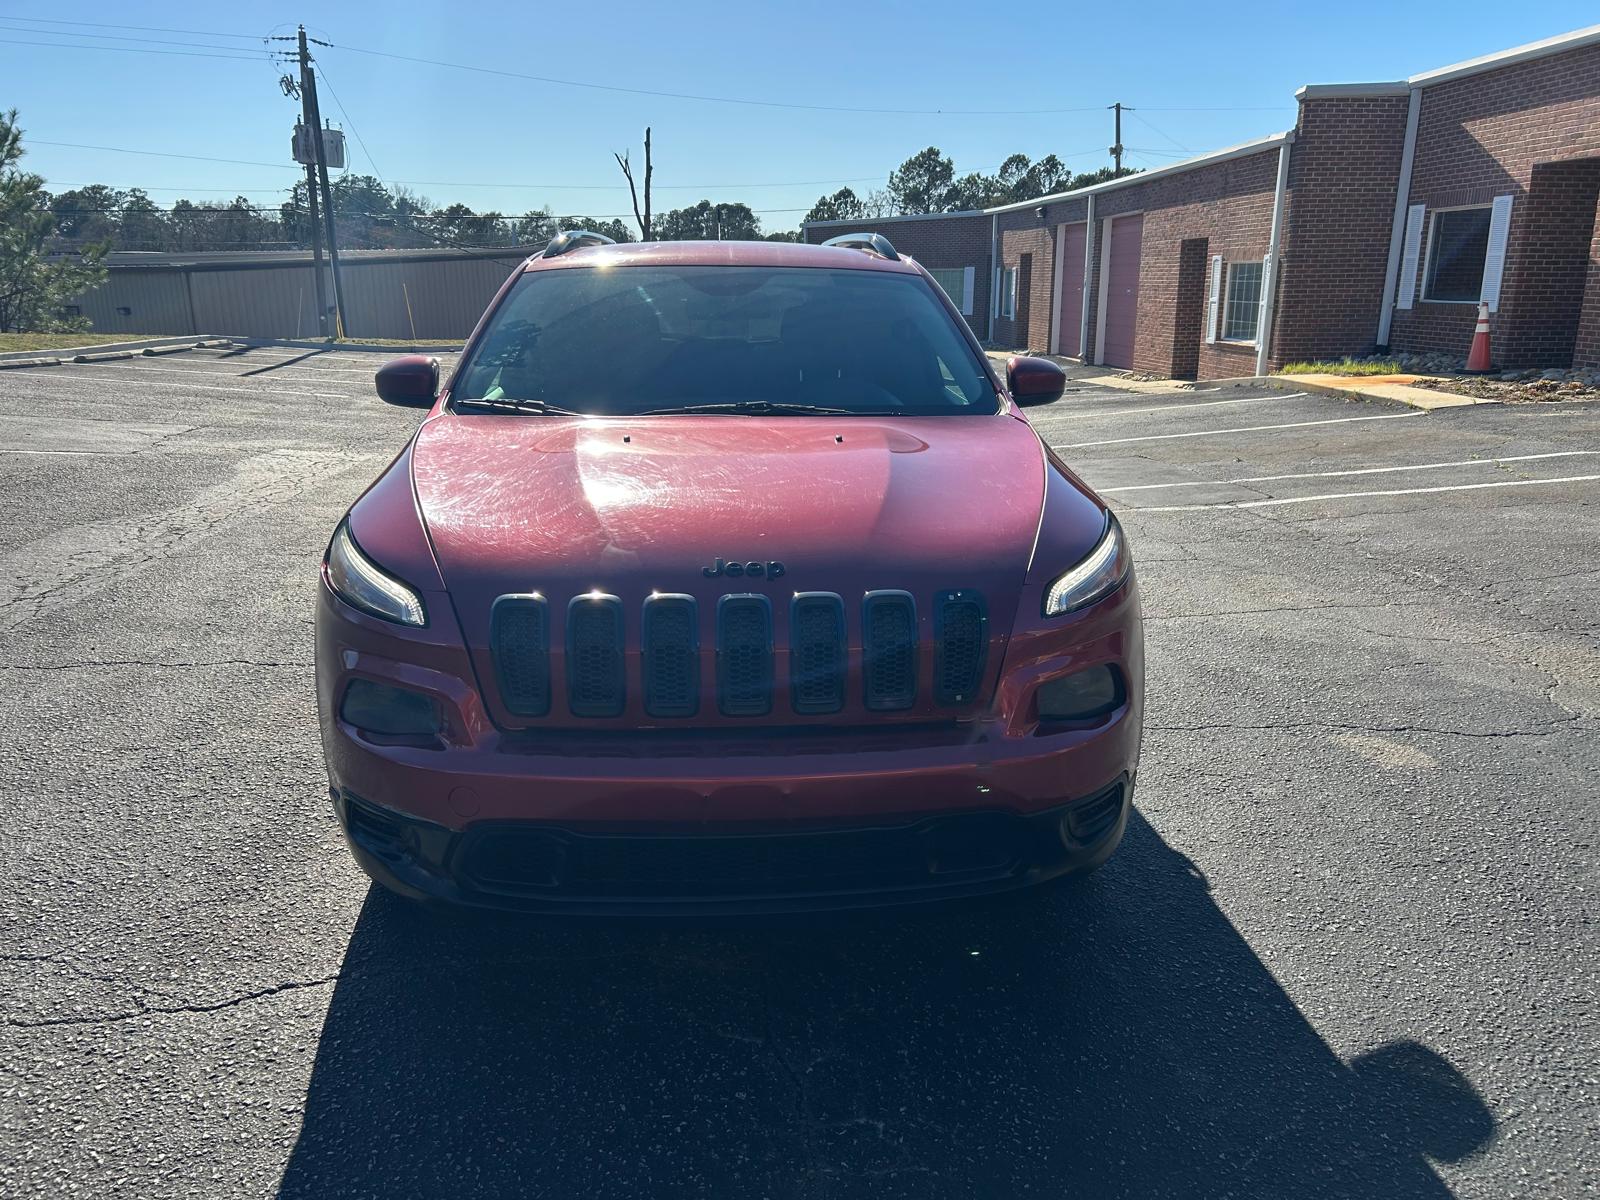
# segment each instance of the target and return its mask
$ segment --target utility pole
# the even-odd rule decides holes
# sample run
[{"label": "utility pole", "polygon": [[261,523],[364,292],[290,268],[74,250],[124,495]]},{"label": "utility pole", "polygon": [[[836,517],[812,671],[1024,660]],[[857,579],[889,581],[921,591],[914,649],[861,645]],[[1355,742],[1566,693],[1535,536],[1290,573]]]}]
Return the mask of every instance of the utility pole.
[{"label": "utility pole", "polygon": [[[1121,119],[1125,106],[1119,102],[1107,107],[1114,111],[1115,128],[1114,143],[1110,148],[1117,174],[1121,174],[1123,162],[1124,147],[1122,143],[1121,124]],[[1125,111],[1133,111],[1130,107]]]},{"label": "utility pole", "polygon": [[323,265],[322,231],[318,198],[318,184],[314,163],[307,162],[306,175],[308,210],[311,227],[315,293],[319,333],[324,337],[330,336],[326,321],[328,315]]},{"label": "utility pole", "polygon": [[[323,129],[305,30],[300,26],[297,38],[304,120],[310,131],[315,165],[315,184],[320,185],[322,214],[326,235],[333,282],[336,338],[346,336],[347,324],[336,238],[335,218],[326,160]],[[308,165],[308,181],[313,179],[312,170]],[[312,213],[316,212],[316,201],[312,199]]]}]

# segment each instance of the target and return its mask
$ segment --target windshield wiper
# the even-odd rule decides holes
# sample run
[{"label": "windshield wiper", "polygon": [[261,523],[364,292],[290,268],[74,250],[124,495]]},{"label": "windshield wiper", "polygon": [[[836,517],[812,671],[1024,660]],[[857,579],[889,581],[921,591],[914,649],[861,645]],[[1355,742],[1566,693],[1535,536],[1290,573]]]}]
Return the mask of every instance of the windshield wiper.
[{"label": "windshield wiper", "polygon": [[480,407],[553,415],[574,416],[584,416],[588,415],[538,399],[521,399],[506,397],[461,399],[454,400],[455,406],[468,405]]},{"label": "windshield wiper", "polygon": [[870,415],[886,415],[879,413],[868,413],[856,410],[799,403],[752,400],[695,404],[657,408],[645,410],[633,415],[695,414],[724,412],[757,415],[840,415],[847,416]]}]

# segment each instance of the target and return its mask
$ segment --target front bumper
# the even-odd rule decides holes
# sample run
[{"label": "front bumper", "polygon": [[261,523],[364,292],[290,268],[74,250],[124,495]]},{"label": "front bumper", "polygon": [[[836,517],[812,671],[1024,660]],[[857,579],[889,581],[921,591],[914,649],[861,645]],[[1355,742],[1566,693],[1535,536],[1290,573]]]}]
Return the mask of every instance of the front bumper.
[{"label": "front bumper", "polygon": [[[317,612],[317,672],[322,736],[331,794],[355,856],[368,874],[400,893],[468,904],[564,912],[765,911],[843,908],[944,899],[1016,888],[1096,865],[1114,850],[1127,817],[1142,731],[1142,671],[1136,594],[1132,580],[1117,596],[1071,622],[1013,635],[994,704],[969,718],[936,723],[679,728],[506,730],[486,712],[446,600],[430,605],[431,626],[407,635],[349,608],[323,588]],[[430,694],[445,715],[442,735],[413,745],[369,736],[340,719],[340,698],[354,677]],[[1045,680],[1100,663],[1115,663],[1127,686],[1118,710],[1079,725],[1044,726],[1031,716],[1033,691]]]},{"label": "front bumper", "polygon": [[480,822],[458,832],[384,808],[346,791],[333,791],[334,804],[353,856],[368,875],[391,890],[413,898],[470,906],[578,916],[725,915],[828,911],[945,902],[1023,888],[1099,865],[1114,851],[1124,833],[1131,805],[1132,781],[1126,775],[1090,796],[1027,816],[993,810],[944,813],[886,823],[778,831],[718,830],[592,831],[531,822]]}]

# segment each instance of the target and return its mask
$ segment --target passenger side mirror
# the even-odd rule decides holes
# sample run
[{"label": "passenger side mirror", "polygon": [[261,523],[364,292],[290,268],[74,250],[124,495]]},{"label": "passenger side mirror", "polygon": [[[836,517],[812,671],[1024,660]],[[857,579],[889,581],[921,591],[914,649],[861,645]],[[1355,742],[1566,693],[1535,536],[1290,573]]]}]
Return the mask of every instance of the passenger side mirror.
[{"label": "passenger side mirror", "polygon": [[391,360],[376,373],[376,389],[381,399],[391,404],[412,407],[431,407],[437,395],[439,386],[439,364],[436,358],[418,354],[407,354]]},{"label": "passenger side mirror", "polygon": [[1062,368],[1048,359],[1031,356],[1012,356],[1007,363],[1007,387],[1014,401],[1021,406],[1044,404],[1060,398],[1066,388],[1066,375]]}]

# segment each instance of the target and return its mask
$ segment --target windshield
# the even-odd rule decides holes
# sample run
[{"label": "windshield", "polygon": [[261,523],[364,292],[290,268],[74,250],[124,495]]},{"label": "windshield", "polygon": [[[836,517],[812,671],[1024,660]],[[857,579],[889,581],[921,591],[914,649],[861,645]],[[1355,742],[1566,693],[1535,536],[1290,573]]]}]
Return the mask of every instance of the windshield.
[{"label": "windshield", "polygon": [[498,310],[453,390],[453,403],[474,411],[484,406],[613,416],[685,411],[923,415],[994,414],[997,395],[976,354],[922,276],[856,270],[718,266],[643,267],[623,266],[534,271],[523,275]]}]

